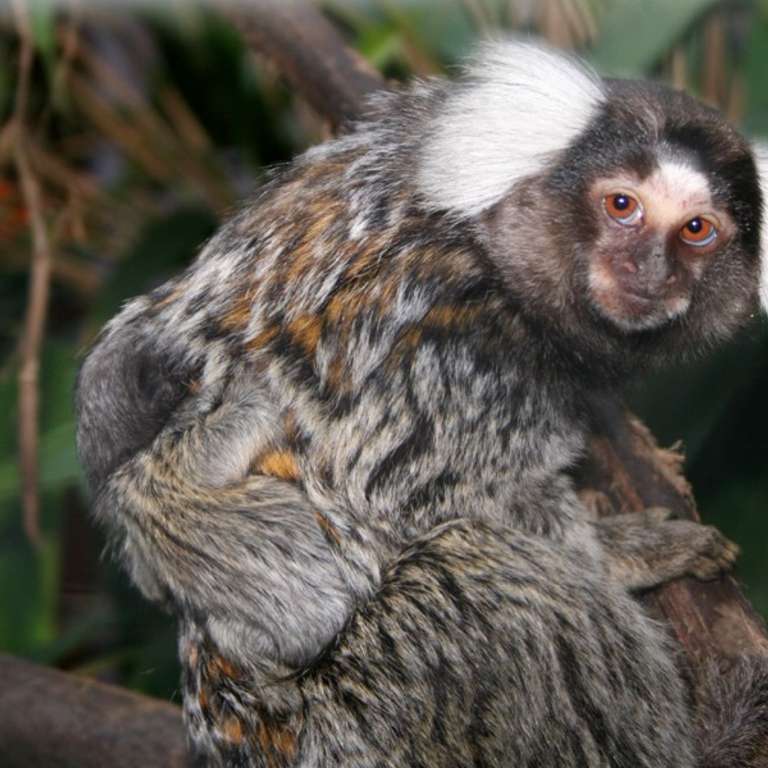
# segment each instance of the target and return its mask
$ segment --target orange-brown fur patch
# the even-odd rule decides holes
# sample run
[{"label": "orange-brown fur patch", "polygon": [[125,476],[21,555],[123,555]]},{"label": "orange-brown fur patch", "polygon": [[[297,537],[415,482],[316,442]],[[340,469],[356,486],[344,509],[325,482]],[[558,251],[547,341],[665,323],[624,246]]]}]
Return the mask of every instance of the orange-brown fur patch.
[{"label": "orange-brown fur patch", "polygon": [[178,286],[166,296],[156,301],[153,308],[156,310],[162,309],[174,303],[178,300],[183,298],[186,294],[187,286],[183,284]]},{"label": "orange-brown fur patch", "polygon": [[423,330],[420,326],[415,326],[410,328],[401,335],[393,347],[385,362],[386,369],[392,373],[396,371],[403,358],[411,354],[418,348],[422,338]]},{"label": "orange-brown fur patch", "polygon": [[[376,239],[372,239],[367,242],[362,251],[357,251],[348,245],[344,247],[343,255],[347,254],[348,248],[349,263],[340,283],[340,287],[328,303],[325,312],[325,317],[330,324],[350,323],[366,305],[373,303],[372,293],[369,289],[370,282],[380,273],[382,264],[380,253],[384,245]],[[397,281],[391,279],[385,284],[377,283],[379,297],[386,296],[390,301],[398,285]]]},{"label": "orange-brown fur patch", "polygon": [[390,277],[390,279],[382,282],[381,289],[378,296],[377,304],[379,313],[385,315],[390,312],[397,295],[400,285],[400,281],[399,277]]},{"label": "orange-brown fur patch", "polygon": [[336,355],[331,361],[328,367],[326,375],[325,383],[331,390],[338,391],[342,390],[343,381],[346,370],[345,359],[340,355]]},{"label": "orange-brown fur patch", "polygon": [[418,327],[413,327],[403,334],[398,342],[403,345],[403,347],[411,349],[416,348],[420,343],[423,331]]},{"label": "orange-brown fur patch", "polygon": [[351,261],[344,275],[346,281],[353,281],[371,277],[375,274],[380,263],[380,259],[378,247],[379,243],[374,240],[369,243],[362,252],[358,255],[353,251],[350,252]]},{"label": "orange-brown fur patch", "polygon": [[304,314],[291,321],[287,329],[294,341],[302,347],[308,355],[314,355],[318,343],[322,332],[322,324],[321,319],[314,315]]},{"label": "orange-brown fur patch", "polygon": [[211,661],[211,666],[216,671],[232,679],[236,679],[239,677],[239,673],[236,667],[228,660],[221,656],[216,656]]},{"label": "orange-brown fur patch", "polygon": [[276,450],[263,455],[258,458],[254,468],[256,472],[285,480],[294,481],[299,479],[300,474],[299,467],[296,455],[289,451],[283,450]]},{"label": "orange-brown fur patch", "polygon": [[288,268],[283,279],[288,283],[294,283],[310,270],[318,258],[316,247],[327,231],[343,214],[341,207],[335,198],[325,196],[313,201],[302,212],[302,218],[309,223],[300,240],[288,256]]},{"label": "orange-brown fur patch", "polygon": [[258,351],[275,339],[279,333],[279,327],[275,325],[266,328],[259,333],[257,335],[246,341],[245,346],[248,351]]},{"label": "orange-brown fur patch", "polygon": [[433,307],[426,315],[424,319],[424,324],[442,328],[461,327],[467,325],[477,318],[481,311],[481,307],[477,305],[468,306],[464,305],[453,306],[449,305],[438,305]]},{"label": "orange-brown fur patch", "polygon": [[345,290],[336,293],[328,303],[326,310],[326,316],[331,323],[338,324],[345,320],[348,322],[358,315],[359,311],[366,302],[367,296],[361,291]]},{"label": "orange-brown fur patch", "polygon": [[222,317],[220,321],[222,328],[229,331],[237,331],[246,329],[251,318],[254,295],[254,289],[252,285],[247,290],[236,298],[227,312]]},{"label": "orange-brown fur patch", "polygon": [[387,361],[387,365],[394,370],[401,360],[402,356],[416,349],[421,342],[422,336],[426,329],[460,330],[466,328],[490,311],[487,304],[482,304],[459,304],[455,305],[441,304],[433,306],[426,314],[420,323],[403,332],[394,347]]},{"label": "orange-brown fur patch", "polygon": [[[258,724],[257,735],[258,742],[270,766],[283,765],[285,759],[291,759],[296,755],[297,743],[296,734],[287,727],[277,724],[267,724],[263,720]],[[280,762],[274,762],[277,756]]]},{"label": "orange-brown fur patch", "polygon": [[330,520],[330,519],[319,510],[315,510],[315,516],[318,524],[323,531],[327,538],[337,545],[342,541],[338,530],[334,524]]},{"label": "orange-brown fur patch", "polygon": [[231,716],[224,719],[220,726],[221,731],[225,739],[236,745],[242,743],[244,736],[244,731],[242,723],[238,717]]},{"label": "orange-brown fur patch", "polygon": [[305,237],[291,252],[289,266],[286,273],[281,279],[287,284],[295,283],[310,269],[314,262],[316,257],[314,249],[315,240],[319,237],[320,232],[313,231],[317,225],[313,225],[307,233]]}]

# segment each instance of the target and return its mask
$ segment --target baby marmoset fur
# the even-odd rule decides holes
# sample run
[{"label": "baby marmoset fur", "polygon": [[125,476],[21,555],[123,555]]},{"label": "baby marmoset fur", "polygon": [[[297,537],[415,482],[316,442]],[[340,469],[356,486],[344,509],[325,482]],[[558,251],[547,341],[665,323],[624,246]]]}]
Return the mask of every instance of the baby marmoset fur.
[{"label": "baby marmoset fur", "polygon": [[629,593],[684,573],[710,578],[732,563],[735,549],[713,529],[667,518],[661,511],[594,521],[564,474],[582,451],[591,395],[613,389],[651,363],[696,352],[730,335],[757,305],[761,196],[751,148],[718,114],[681,93],[647,83],[602,80],[579,64],[533,44],[489,44],[458,82],[431,81],[373,98],[369,115],[347,135],[309,151],[282,170],[211,240],[187,272],[133,301],[109,324],[82,367],[78,388],[79,444],[96,507],[136,585],[179,615],[185,715],[194,748],[213,766],[692,766],[711,758],[719,736],[698,742],[673,653]]}]

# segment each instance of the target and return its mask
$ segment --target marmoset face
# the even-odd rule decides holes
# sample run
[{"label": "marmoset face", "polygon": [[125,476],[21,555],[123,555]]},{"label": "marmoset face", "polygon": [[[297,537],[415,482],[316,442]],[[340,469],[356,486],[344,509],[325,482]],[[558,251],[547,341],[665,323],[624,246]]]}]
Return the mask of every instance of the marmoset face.
[{"label": "marmoset face", "polygon": [[600,314],[621,328],[630,331],[655,328],[684,315],[690,306],[699,282],[712,262],[726,254],[739,228],[725,204],[717,200],[706,176],[692,165],[671,157],[662,161],[647,176],[626,172],[600,179],[591,186],[588,193],[597,231],[588,267],[588,284],[591,302]]},{"label": "marmoset face", "polygon": [[721,114],[684,93],[656,84],[626,81],[607,81],[608,99],[579,140],[570,147],[549,181],[560,187],[565,179],[579,177],[577,215],[589,220],[577,258],[591,309],[622,332],[633,334],[685,325],[704,341],[727,333],[756,306],[762,202],[753,149]]},{"label": "marmoset face", "polygon": [[762,200],[752,148],[718,113],[683,93],[654,84],[626,81],[607,81],[605,100],[582,131],[543,174],[524,178],[482,219],[492,256],[520,308],[546,321],[554,317],[562,329],[575,336],[591,335],[597,350],[601,338],[641,345],[651,355],[693,350],[728,336],[757,308]]},{"label": "marmoset face", "polygon": [[[682,92],[655,83],[601,78],[578,62],[545,48],[516,44],[489,49],[483,63],[449,93],[426,126],[414,177],[422,204],[431,211],[447,212],[470,225],[502,280],[514,308],[541,328],[555,333],[568,347],[581,347],[578,359],[620,358],[631,367],[702,350],[732,334],[759,305],[762,198],[754,150],[720,113]],[[768,266],[763,271],[763,300],[768,305]]]}]

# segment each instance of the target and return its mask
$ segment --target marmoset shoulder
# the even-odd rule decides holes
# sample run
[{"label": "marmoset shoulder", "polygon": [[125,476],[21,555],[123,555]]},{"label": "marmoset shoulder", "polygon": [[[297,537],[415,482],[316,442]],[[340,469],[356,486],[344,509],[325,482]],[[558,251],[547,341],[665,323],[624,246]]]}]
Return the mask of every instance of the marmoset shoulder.
[{"label": "marmoset shoulder", "polygon": [[486,45],[459,80],[424,82],[373,97],[368,114],[346,136],[312,149],[279,171],[208,244],[187,271],[145,296],[135,299],[106,327],[81,369],[78,388],[79,449],[94,496],[94,508],[137,586],[180,617],[186,719],[196,748],[215,765],[454,766],[694,766],[720,748],[718,733],[698,740],[673,651],[629,593],[687,573],[709,579],[732,564],[736,548],[712,528],[669,519],[663,510],[596,521],[580,502],[566,473],[582,453],[592,398],[613,392],[647,367],[704,351],[742,327],[759,302],[762,195],[753,150],[720,114],[683,93],[652,83],[602,79],[578,61],[532,44],[500,43]]}]

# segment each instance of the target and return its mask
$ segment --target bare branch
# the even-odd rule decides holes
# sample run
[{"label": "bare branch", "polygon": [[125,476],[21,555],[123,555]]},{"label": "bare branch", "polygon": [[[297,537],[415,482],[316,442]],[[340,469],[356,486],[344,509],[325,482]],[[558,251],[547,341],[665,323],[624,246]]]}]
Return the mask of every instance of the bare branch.
[{"label": "bare branch", "polygon": [[39,666],[8,656],[0,655],[0,751],[4,768],[66,767],[91,768],[180,768],[188,764],[180,710],[173,705],[82,677]]},{"label": "bare branch", "polygon": [[[582,482],[590,488],[606,495],[616,511],[639,511],[647,507],[662,506],[668,508],[681,518],[699,519],[692,492],[682,473],[682,456],[672,451],[659,448],[649,430],[616,401],[602,401],[597,405],[590,456],[582,470]],[[668,619],[674,633],[694,663],[713,657],[733,657],[744,654],[768,655],[768,635],[763,621],[747,601],[734,578],[728,574],[713,582],[703,582],[690,578],[683,578],[662,586],[646,596],[646,603],[652,611]]]},{"label": "bare branch", "polygon": [[28,211],[32,237],[33,251],[27,306],[21,350],[21,362],[18,379],[19,395],[19,416],[18,429],[22,487],[22,497],[25,532],[32,543],[39,546],[41,539],[39,516],[38,466],[39,410],[39,361],[47,314],[52,256],[43,210],[41,191],[36,177],[31,167],[27,145],[29,91],[34,52],[26,6],[23,0],[12,0],[20,43],[19,72],[14,114],[12,118],[14,126],[14,159],[24,202]]},{"label": "bare branch", "polygon": [[342,123],[359,115],[366,95],[387,85],[362,57],[347,47],[338,32],[317,9],[306,3],[290,0],[257,0],[245,11],[237,4],[221,0],[219,3],[253,50],[268,57],[291,84],[319,114],[329,120],[334,129],[338,129]]}]

